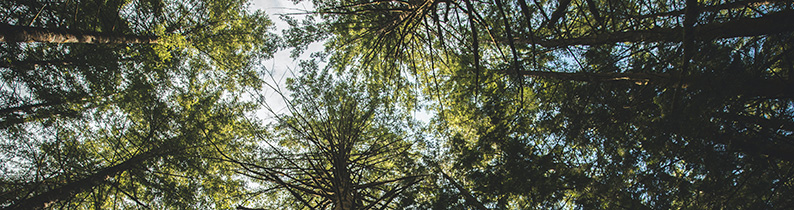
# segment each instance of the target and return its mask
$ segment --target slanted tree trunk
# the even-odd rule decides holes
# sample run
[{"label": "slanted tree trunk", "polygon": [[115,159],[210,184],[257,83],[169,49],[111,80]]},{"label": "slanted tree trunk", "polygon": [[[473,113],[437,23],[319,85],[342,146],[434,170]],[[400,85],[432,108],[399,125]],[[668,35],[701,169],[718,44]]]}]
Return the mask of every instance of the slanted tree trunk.
[{"label": "slanted tree trunk", "polygon": [[[695,40],[712,40],[726,38],[759,36],[794,31],[794,11],[786,11],[766,15],[758,18],[751,18],[739,19],[722,23],[714,23],[701,25],[693,27]],[[517,44],[535,44],[546,47],[560,47],[580,45],[595,45],[628,42],[680,42],[683,38],[683,27],[677,27],[675,28],[659,28],[644,30],[625,31],[590,35],[576,38],[562,39],[544,39],[539,37],[517,38],[513,42]],[[509,42],[502,41],[504,44]]]},{"label": "slanted tree trunk", "polygon": [[706,76],[692,76],[679,80],[676,77],[666,73],[601,73],[579,72],[562,72],[540,71],[521,71],[520,74],[527,77],[568,81],[591,82],[622,82],[631,83],[639,85],[652,85],[685,88],[696,88],[719,89],[723,88],[727,85],[738,85],[744,88],[736,94],[754,97],[779,98],[794,98],[794,82],[775,78],[769,79],[755,79],[749,78],[747,82],[742,84],[727,84],[723,81],[715,80]]},{"label": "slanted tree trunk", "polygon": [[150,160],[158,154],[158,150],[152,150],[136,155],[121,163],[101,170],[96,173],[62,186],[32,197],[16,202],[14,205],[4,208],[4,210],[33,210],[46,209],[56,202],[73,197],[80,193],[88,191],[102,184],[109,179],[125,171],[131,170],[141,165],[146,161]]},{"label": "slanted tree trunk", "polygon": [[[17,124],[21,124],[32,120],[49,118],[54,116],[71,117],[76,117],[80,113],[76,111],[63,106],[63,105],[70,103],[70,101],[59,98],[57,99],[49,100],[41,102],[16,106],[7,107],[0,109],[0,130]],[[81,100],[83,99],[81,98],[74,101]]]},{"label": "slanted tree trunk", "polygon": [[78,43],[101,44],[109,43],[118,44],[128,44],[132,43],[145,44],[153,44],[158,42],[158,37],[154,36],[125,35],[116,33],[83,31],[70,29],[57,29],[11,25],[0,22],[0,42],[36,42],[59,43]]}]

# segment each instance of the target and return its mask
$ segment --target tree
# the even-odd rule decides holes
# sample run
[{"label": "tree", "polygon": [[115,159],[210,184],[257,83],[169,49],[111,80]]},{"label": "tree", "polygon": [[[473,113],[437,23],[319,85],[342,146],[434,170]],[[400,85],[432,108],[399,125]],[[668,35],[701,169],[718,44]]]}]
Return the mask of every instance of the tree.
[{"label": "tree", "polygon": [[[7,172],[3,178],[3,194],[7,201],[8,209],[32,209],[76,206],[104,208],[115,207],[173,208],[224,208],[233,204],[235,194],[229,194],[241,189],[239,181],[228,179],[232,171],[231,166],[218,155],[240,150],[246,144],[245,133],[240,115],[251,107],[221,96],[224,90],[217,85],[200,81],[195,77],[186,82],[191,85],[170,97],[156,95],[155,90],[139,87],[129,94],[128,103],[108,110],[94,110],[90,118],[79,120],[58,120],[41,130],[54,132],[53,140],[49,140],[44,131],[45,136],[20,135],[18,139],[8,138],[3,145],[18,153],[14,159],[17,164],[2,168]],[[25,148],[23,140],[29,139],[29,148]]]},{"label": "tree", "polygon": [[[332,66],[359,66],[338,69],[361,70],[367,80],[403,89],[407,96],[420,92],[424,98],[433,99],[439,136],[451,150],[450,161],[440,164],[454,166],[450,177],[471,181],[471,195],[488,207],[529,209],[534,208],[652,208],[785,208],[792,204],[784,195],[791,195],[791,189],[774,183],[786,181],[791,158],[783,152],[791,148],[790,129],[782,125],[791,121],[790,50],[791,26],[777,23],[791,18],[791,3],[783,1],[689,1],[672,3],[661,1],[495,1],[315,1],[317,15],[326,20],[315,24],[329,40]],[[402,85],[412,81],[421,86]]]},{"label": "tree", "polygon": [[406,116],[387,103],[376,85],[357,83],[354,76],[335,76],[327,71],[318,71],[316,67],[304,66],[301,76],[288,82],[288,88],[291,92],[292,99],[287,101],[290,114],[278,116],[278,122],[268,134],[259,135],[263,149],[237,162],[243,167],[242,174],[259,181],[268,189],[279,189],[267,193],[273,195],[286,194],[289,198],[277,196],[274,203],[284,209],[287,205],[297,209],[375,209],[394,208],[404,193],[423,180],[424,174],[416,174],[411,158],[417,157],[412,148],[412,136],[409,125],[405,124]]},{"label": "tree", "polygon": [[[3,72],[5,80],[11,87],[24,90],[7,94],[3,125],[11,126],[15,123],[55,115],[64,111],[53,112],[49,111],[65,104],[95,104],[97,99],[124,92],[118,89],[123,78],[136,72],[155,75],[164,81],[174,74],[170,66],[185,63],[206,63],[215,67],[219,76],[235,81],[225,84],[258,85],[252,66],[258,59],[269,57],[275,49],[276,39],[266,31],[270,24],[263,12],[249,13],[244,10],[245,1],[204,1],[182,2],[164,11],[162,2],[141,2],[134,4],[123,4],[119,2],[97,2],[87,1],[83,3],[100,7],[98,17],[90,15],[84,17],[83,21],[95,23],[87,25],[76,18],[67,19],[72,14],[57,10],[51,11],[46,8],[72,7],[67,1],[64,6],[56,3],[10,3],[12,8],[41,7],[40,13],[49,12],[38,19],[42,24],[67,23],[68,27],[60,26],[47,27],[61,31],[94,35],[99,34],[111,34],[115,36],[138,36],[147,35],[147,41],[157,37],[158,45],[136,45],[129,42],[97,45],[63,44],[59,45],[6,43],[4,64],[10,71]],[[8,20],[24,21],[27,16],[10,14]],[[125,18],[120,17],[123,9],[132,10]],[[3,27],[33,29],[29,27],[7,25]],[[195,14],[215,12],[203,17]],[[22,30],[3,30],[9,33]],[[50,69],[45,71],[32,71],[36,69]],[[74,110],[70,116],[81,111]],[[35,110],[40,110],[43,114],[37,114]],[[67,88],[62,83],[69,84]]]},{"label": "tree", "polygon": [[134,208],[181,209],[230,208],[242,191],[242,182],[231,178],[232,166],[218,155],[242,150],[247,145],[246,129],[240,128],[242,115],[251,110],[251,106],[238,97],[240,88],[261,85],[253,66],[259,59],[269,57],[275,49],[275,40],[267,31],[270,23],[263,12],[247,12],[246,1],[200,1],[178,2],[146,1],[70,1],[66,2],[4,1],[2,5],[4,24],[100,34],[138,34],[158,36],[157,44],[112,43],[98,44],[70,43],[0,43],[2,90],[0,154],[4,159],[0,179],[0,207],[12,209],[69,208]]}]

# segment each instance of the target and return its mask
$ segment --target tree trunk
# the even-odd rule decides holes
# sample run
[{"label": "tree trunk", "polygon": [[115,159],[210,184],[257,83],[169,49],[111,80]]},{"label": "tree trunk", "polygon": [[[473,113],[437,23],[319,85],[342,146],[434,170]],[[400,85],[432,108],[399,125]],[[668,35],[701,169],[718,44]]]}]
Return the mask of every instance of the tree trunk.
[{"label": "tree trunk", "polygon": [[[748,18],[735,20],[722,23],[716,23],[701,25],[694,27],[695,40],[709,40],[738,37],[749,37],[794,31],[794,11],[786,11],[766,15],[759,18]],[[579,45],[595,45],[628,42],[680,42],[683,38],[683,27],[678,27],[674,28],[659,28],[643,30],[616,32],[591,35],[577,38],[563,39],[523,38],[517,38],[513,43],[524,44],[535,44],[547,47],[559,47]]]},{"label": "tree trunk", "polygon": [[348,166],[347,159],[346,155],[339,154],[335,159],[337,159],[333,165],[334,169],[334,179],[333,181],[335,185],[334,200],[334,210],[352,210],[356,209],[355,193],[350,175],[350,173],[347,168]]},{"label": "tree trunk", "polygon": [[34,27],[11,25],[0,22],[0,42],[36,42],[59,43],[78,43],[101,44],[107,43],[118,44],[128,44],[132,43],[153,44],[158,42],[158,37],[154,36],[122,35],[124,34],[101,32],[94,32],[66,29],[55,29]]},{"label": "tree trunk", "polygon": [[631,83],[639,85],[652,85],[683,88],[693,88],[723,91],[726,86],[732,86],[741,87],[742,91],[734,93],[740,95],[753,97],[772,98],[794,98],[794,82],[774,78],[770,79],[758,79],[748,78],[745,83],[738,84],[734,83],[728,84],[721,80],[716,80],[707,75],[694,76],[690,76],[680,80],[666,73],[601,73],[579,72],[562,72],[540,71],[521,71],[520,74],[527,77],[568,81],[591,82],[622,82]]},{"label": "tree trunk", "polygon": [[150,150],[150,151],[136,155],[129,159],[119,164],[103,169],[96,173],[81,179],[32,197],[15,203],[15,204],[3,209],[5,210],[33,210],[46,209],[51,205],[59,201],[73,197],[80,193],[90,190],[111,178],[125,171],[128,171],[141,165],[146,161],[151,159],[157,155],[156,150]]}]

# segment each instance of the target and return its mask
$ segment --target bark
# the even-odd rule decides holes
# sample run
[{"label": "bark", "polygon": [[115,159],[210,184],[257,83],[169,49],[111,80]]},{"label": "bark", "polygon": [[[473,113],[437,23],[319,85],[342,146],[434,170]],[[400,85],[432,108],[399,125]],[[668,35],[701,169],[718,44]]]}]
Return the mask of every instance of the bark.
[{"label": "bark", "polygon": [[794,82],[787,80],[783,80],[774,78],[768,79],[760,79],[748,78],[742,83],[731,83],[721,80],[716,80],[709,75],[691,76],[678,79],[679,77],[664,73],[601,73],[579,72],[562,72],[540,71],[521,71],[520,74],[527,77],[568,81],[591,82],[619,82],[632,83],[638,85],[650,85],[665,86],[677,88],[690,88],[705,89],[713,91],[724,91],[726,87],[742,87],[736,94],[750,97],[773,98],[794,98]]},{"label": "bark", "polygon": [[[742,37],[749,37],[789,32],[794,31],[794,11],[786,11],[767,15],[757,18],[748,18],[735,20],[723,23],[716,23],[700,25],[694,27],[694,39],[703,41],[727,38]],[[537,37],[535,38],[516,38],[513,43],[524,44],[535,44],[547,47],[559,47],[579,45],[596,45],[629,42],[681,42],[683,38],[684,27],[677,27],[675,28],[657,28],[645,30],[639,30],[607,33],[567,39],[545,39]]]},{"label": "bark", "polygon": [[101,44],[107,43],[120,44],[129,44],[133,43],[146,44],[153,44],[158,42],[158,37],[154,36],[124,35],[124,34],[104,32],[95,32],[67,29],[57,29],[34,27],[11,25],[0,22],[0,42],[35,42],[58,43],[78,43]]},{"label": "bark", "polygon": [[88,191],[100,185],[115,176],[125,171],[128,171],[141,165],[146,161],[156,156],[157,154],[154,149],[147,152],[139,154],[121,163],[101,170],[93,174],[81,179],[32,197],[15,203],[15,204],[3,209],[5,210],[36,210],[49,208],[53,203],[73,197],[80,193]]},{"label": "bark", "polygon": [[712,75],[705,75],[682,77],[675,76],[665,73],[609,73],[569,72],[530,71],[521,71],[520,74],[527,77],[545,79],[566,81],[589,82],[599,82],[630,83],[638,85],[652,85],[673,88],[686,88],[720,92],[724,93],[730,89],[732,94],[761,99],[779,99],[783,98],[787,99],[794,98],[794,82],[775,78],[767,79],[758,79],[750,78],[740,83],[731,82],[713,78]]},{"label": "bark", "polygon": [[335,158],[333,178],[334,188],[333,202],[334,206],[334,210],[352,210],[356,209],[356,205],[354,187],[348,170],[347,155],[338,154]]}]

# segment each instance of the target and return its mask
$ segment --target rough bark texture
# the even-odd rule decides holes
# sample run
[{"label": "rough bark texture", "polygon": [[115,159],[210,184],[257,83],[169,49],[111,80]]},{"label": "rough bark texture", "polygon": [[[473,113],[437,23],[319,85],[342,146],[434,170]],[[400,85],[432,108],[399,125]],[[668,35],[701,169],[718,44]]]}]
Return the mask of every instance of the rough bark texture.
[{"label": "rough bark texture", "polygon": [[118,44],[133,43],[137,43],[150,44],[157,43],[159,37],[151,36],[123,35],[124,34],[101,32],[93,32],[65,29],[55,29],[34,27],[11,25],[0,22],[0,42],[36,42],[59,43],[86,43],[95,44],[114,43]]}]

